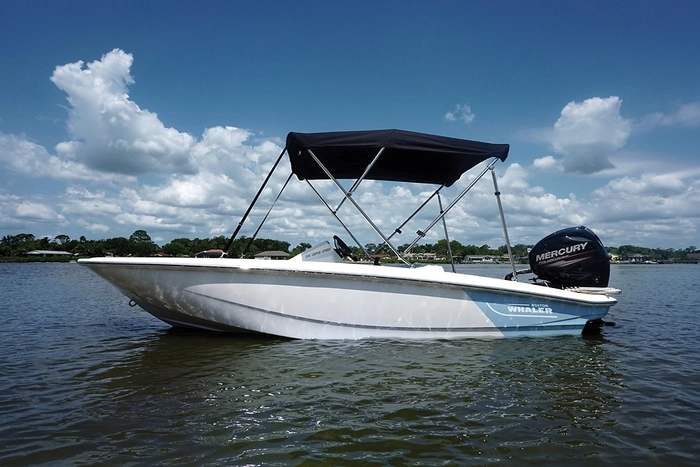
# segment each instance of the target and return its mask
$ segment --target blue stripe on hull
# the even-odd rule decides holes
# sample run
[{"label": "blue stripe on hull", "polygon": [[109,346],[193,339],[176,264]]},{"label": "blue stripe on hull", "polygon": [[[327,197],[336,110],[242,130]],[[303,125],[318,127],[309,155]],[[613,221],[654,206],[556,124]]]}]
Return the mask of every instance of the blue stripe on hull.
[{"label": "blue stripe on hull", "polygon": [[545,328],[552,331],[560,331],[565,329],[582,330],[588,321],[602,318],[606,314],[610,306],[593,306],[556,300],[546,297],[535,297],[519,296],[475,290],[464,290],[467,294],[500,331],[507,333],[513,332],[526,333],[541,331]]}]

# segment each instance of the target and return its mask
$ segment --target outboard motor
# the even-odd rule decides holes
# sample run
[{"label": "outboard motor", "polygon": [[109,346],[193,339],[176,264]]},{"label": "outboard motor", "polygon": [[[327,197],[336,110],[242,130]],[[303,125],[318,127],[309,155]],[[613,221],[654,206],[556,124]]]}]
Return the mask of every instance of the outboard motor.
[{"label": "outboard motor", "polygon": [[610,272],[610,257],[596,234],[586,227],[582,226],[560,230],[540,240],[532,249],[529,254],[529,261],[532,272],[540,279],[546,281],[549,285],[562,288],[575,287],[608,287]]}]

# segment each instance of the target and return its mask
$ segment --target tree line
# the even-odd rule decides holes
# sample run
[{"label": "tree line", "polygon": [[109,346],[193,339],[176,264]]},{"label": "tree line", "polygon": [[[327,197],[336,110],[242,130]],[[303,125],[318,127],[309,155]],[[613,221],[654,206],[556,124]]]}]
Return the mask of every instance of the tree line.
[{"label": "tree line", "polygon": [[[0,258],[16,258],[23,257],[32,250],[66,251],[81,256],[141,256],[164,255],[179,257],[194,256],[199,252],[212,249],[224,249],[229,239],[223,236],[202,239],[176,238],[161,247],[154,242],[145,230],[136,230],[129,238],[119,237],[97,240],[89,240],[83,235],[77,240],[65,235],[38,238],[31,234],[6,235],[0,238]],[[253,240],[243,235],[235,240],[227,253],[232,257],[253,257],[258,253],[265,251],[283,251],[293,256],[311,247],[309,243],[301,243],[290,250],[291,243],[273,239],[257,238]],[[698,252],[695,246],[679,249],[648,248],[629,245],[624,245],[617,247],[606,247],[609,254],[623,258],[639,255],[651,261],[683,261],[688,259],[687,254]],[[474,256],[479,255],[500,257],[507,254],[506,244],[493,249],[488,245],[464,245],[456,240],[451,240],[449,246],[454,257]],[[444,239],[432,244],[428,243],[414,246],[412,253],[435,253],[437,258],[449,258],[448,242]],[[526,258],[528,251],[534,245],[516,244],[510,248],[515,258]],[[386,246],[370,243],[363,246],[370,255],[386,254],[390,252]],[[356,246],[351,248],[358,257],[364,256],[362,250]],[[397,247],[400,252],[404,252],[409,245],[405,244]]]},{"label": "tree line", "polygon": [[[156,255],[179,256],[194,256],[199,252],[212,249],[224,249],[229,239],[223,236],[219,236],[203,239],[176,238],[161,247],[153,241],[145,230],[136,230],[129,238],[119,237],[96,240],[88,240],[84,235],[77,239],[72,239],[66,235],[58,235],[53,238],[46,237],[38,238],[31,234],[6,235],[0,238],[0,258],[19,258],[34,250],[57,251],[65,251],[78,256],[103,256],[107,255],[122,256],[139,256],[143,257]],[[290,253],[290,243],[278,240],[258,238],[251,242],[250,238],[243,236],[235,240],[229,250],[229,255],[236,257],[244,256],[251,257],[262,251],[282,251]],[[311,246],[303,243],[291,251],[299,252]]]}]

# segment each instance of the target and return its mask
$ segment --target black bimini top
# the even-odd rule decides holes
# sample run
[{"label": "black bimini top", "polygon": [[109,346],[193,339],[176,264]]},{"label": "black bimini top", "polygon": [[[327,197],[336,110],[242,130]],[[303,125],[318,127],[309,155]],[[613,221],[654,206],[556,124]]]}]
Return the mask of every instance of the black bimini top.
[{"label": "black bimini top", "polygon": [[505,161],[509,151],[509,144],[494,144],[399,130],[372,130],[364,131],[313,133],[288,133],[286,146],[290,159],[293,173],[301,180],[328,179],[327,175],[309,154],[310,149],[336,179],[358,179],[383,147],[383,152],[365,178],[375,180],[452,185],[468,170],[486,160],[495,157]]}]

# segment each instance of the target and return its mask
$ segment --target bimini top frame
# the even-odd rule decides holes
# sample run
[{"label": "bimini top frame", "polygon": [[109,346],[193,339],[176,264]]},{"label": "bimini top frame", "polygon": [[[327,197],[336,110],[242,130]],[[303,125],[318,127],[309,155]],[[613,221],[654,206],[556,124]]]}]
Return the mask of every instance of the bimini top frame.
[{"label": "bimini top frame", "polygon": [[[409,264],[391,243],[390,239],[396,233],[401,233],[400,229],[436,195],[439,199],[441,189],[452,185],[468,170],[485,161],[489,161],[483,170],[456,199],[443,210],[441,205],[440,214],[426,229],[417,232],[418,238],[410,245],[409,250],[437,223],[443,219],[445,215],[498,160],[506,161],[510,145],[486,143],[399,130],[360,131],[317,133],[288,133],[285,149],[280,155],[229,241],[226,250],[230,247],[250,211],[278,165],[285,152],[289,155],[292,172],[298,179],[306,181],[319,198],[358,245],[364,250],[359,242],[338,216],[337,212],[346,200],[351,203],[399,259]],[[398,182],[435,184],[440,186],[416,211],[389,236],[385,235],[354,200],[352,194],[365,179]],[[328,204],[310,181],[322,179],[331,180],[345,197],[335,209]],[[356,180],[348,191],[338,182],[342,179]]]}]

